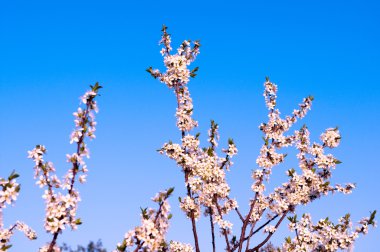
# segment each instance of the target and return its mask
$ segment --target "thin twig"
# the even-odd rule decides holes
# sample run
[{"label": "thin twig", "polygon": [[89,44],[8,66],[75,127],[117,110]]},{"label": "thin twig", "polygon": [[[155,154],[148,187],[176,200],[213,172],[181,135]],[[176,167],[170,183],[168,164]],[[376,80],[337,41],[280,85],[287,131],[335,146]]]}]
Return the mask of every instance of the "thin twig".
[{"label": "thin twig", "polygon": [[215,233],[213,219],[213,212],[211,207],[209,207],[210,223],[211,228],[212,242],[213,252],[216,252],[215,237]]},{"label": "thin twig", "polygon": [[267,225],[272,221],[278,217],[279,216],[278,214],[276,215],[262,225],[248,236],[243,240],[246,240],[250,238],[250,237],[254,235]]},{"label": "thin twig", "polygon": [[252,225],[251,228],[250,233],[249,233],[246,245],[246,250],[250,249],[249,248],[250,243],[250,239],[253,234],[253,231],[256,223]]},{"label": "thin twig", "polygon": [[[192,226],[193,235],[194,239],[196,252],[200,252],[198,238],[197,233],[195,219],[193,210],[190,214],[190,215]],[[187,194],[192,200],[193,198],[191,193],[191,189],[189,185],[187,185]]]},{"label": "thin twig", "polygon": [[[251,203],[249,212],[244,220],[243,225],[241,229],[241,233],[239,241],[239,248],[238,252],[241,252],[242,250],[243,244],[244,242],[245,232],[250,219],[252,213],[257,199],[258,197],[258,192],[256,192],[255,195],[255,197],[253,201],[251,201]],[[261,180],[260,182],[262,182],[262,177]]]},{"label": "thin twig", "polygon": [[[251,229],[249,235],[243,240],[247,241],[246,244],[246,250],[250,249],[249,248],[250,243],[250,239],[251,239],[253,235],[261,229],[261,227],[255,231],[254,230],[255,227],[257,223],[257,221],[256,221],[252,224],[251,225]],[[261,210],[260,217],[260,219],[263,213],[264,213],[265,209],[262,212]]]}]

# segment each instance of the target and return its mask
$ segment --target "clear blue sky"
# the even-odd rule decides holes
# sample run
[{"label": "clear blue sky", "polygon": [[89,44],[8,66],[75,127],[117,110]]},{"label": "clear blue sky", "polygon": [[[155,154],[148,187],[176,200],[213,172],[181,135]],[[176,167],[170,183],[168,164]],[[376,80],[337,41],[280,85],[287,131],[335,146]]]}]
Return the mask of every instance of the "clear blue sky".
[{"label": "clear blue sky", "polygon": [[[194,1],[13,1],[0,2],[0,176],[6,176],[15,168],[21,175],[22,190],[15,206],[4,211],[6,226],[19,219],[25,221],[38,231],[39,240],[31,242],[17,233],[12,252],[33,251],[52,238],[43,231],[44,206],[41,189],[34,185],[32,161],[27,159],[27,152],[37,144],[44,144],[48,150],[47,159],[54,162],[61,176],[68,169],[64,154],[74,152],[74,146],[69,145],[69,135],[74,127],[72,114],[79,102],[78,97],[97,80],[104,86],[99,102],[97,139],[89,145],[92,156],[88,163],[90,171],[87,184],[79,187],[83,200],[79,206],[79,214],[85,223],[75,232],[66,231],[58,240],[74,245],[101,238],[109,251],[121,240],[125,232],[139,223],[139,206],[151,206],[150,199],[157,191],[172,186],[177,187],[172,202],[174,216],[168,238],[192,242],[190,224],[179,210],[176,198],[183,195],[183,176],[173,162],[155,151],[167,140],[179,141],[180,134],[175,127],[175,97],[166,87],[150,77],[144,70],[150,66],[162,68],[159,42],[161,25],[166,23],[172,36],[174,49],[185,39],[201,39],[201,53],[194,65],[200,67],[199,76],[190,82],[190,90],[194,101],[195,117],[199,122],[202,135],[205,142],[209,120],[214,119],[220,124],[221,146],[232,136],[240,149],[229,177],[232,192],[243,209],[247,208],[251,185],[250,172],[256,168],[255,162],[262,140],[257,126],[267,118],[262,94],[265,75],[279,85],[279,107],[286,115],[307,95],[311,94],[316,98],[312,110],[298,127],[306,122],[315,140],[325,128],[339,126],[343,137],[341,145],[334,153],[343,162],[335,172],[334,183],[356,182],[358,187],[350,196],[333,195],[298,210],[312,212],[315,220],[329,215],[334,219],[350,211],[355,222],[374,209],[380,210],[379,190],[380,88],[380,4],[376,1],[202,1],[198,3]],[[355,251],[374,251],[378,246],[380,230],[376,229],[358,240]],[[294,157],[289,162],[275,171],[273,183],[279,183],[285,170],[294,165]],[[201,236],[207,238],[209,227],[201,220]],[[276,244],[282,242],[284,231],[273,237]],[[209,251],[208,240],[202,238],[203,251]]]}]

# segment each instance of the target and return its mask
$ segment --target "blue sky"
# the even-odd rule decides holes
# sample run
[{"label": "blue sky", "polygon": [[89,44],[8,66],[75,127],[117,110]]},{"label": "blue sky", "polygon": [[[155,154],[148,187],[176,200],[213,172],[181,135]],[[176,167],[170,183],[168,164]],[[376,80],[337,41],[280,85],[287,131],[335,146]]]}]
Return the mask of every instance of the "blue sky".
[{"label": "blue sky", "polygon": [[[15,206],[4,210],[6,226],[19,219],[25,221],[39,232],[39,240],[31,242],[19,234],[15,235],[13,251],[37,251],[38,247],[52,238],[43,231],[44,206],[41,190],[33,183],[33,162],[25,157],[36,144],[44,144],[48,150],[47,159],[54,162],[61,176],[69,168],[65,161],[65,154],[74,152],[74,146],[69,145],[69,135],[74,127],[72,114],[78,105],[80,96],[90,85],[98,81],[104,86],[98,101],[99,107],[97,138],[89,146],[92,156],[88,163],[90,171],[87,183],[79,188],[83,199],[78,209],[84,223],[76,232],[65,231],[58,241],[76,245],[100,238],[110,251],[122,238],[125,232],[139,223],[139,206],[152,206],[150,199],[157,191],[173,186],[177,187],[172,202],[174,216],[168,238],[192,243],[190,224],[178,209],[176,197],[183,195],[183,176],[173,162],[155,151],[167,140],[179,141],[180,134],[175,127],[175,99],[171,91],[148,75],[145,71],[148,66],[163,67],[159,44],[161,24],[168,25],[175,49],[184,39],[201,39],[201,53],[193,66],[200,66],[199,75],[188,84],[194,103],[194,116],[200,123],[201,140],[205,141],[210,118],[220,124],[221,146],[231,137],[235,139],[239,152],[229,177],[232,192],[243,209],[247,208],[251,185],[250,172],[256,168],[255,162],[262,140],[257,126],[266,119],[266,111],[262,94],[265,75],[279,86],[279,107],[283,114],[289,114],[306,95],[312,94],[315,98],[312,111],[296,128],[306,122],[315,141],[325,128],[339,126],[343,138],[340,147],[333,152],[343,163],[335,170],[334,183],[356,182],[358,187],[350,196],[335,195],[324,198],[299,211],[310,211],[316,220],[328,215],[335,219],[350,211],[354,221],[366,216],[374,209],[380,210],[380,201],[377,195],[380,174],[377,160],[379,156],[380,34],[380,5],[375,1],[204,1],[200,2],[154,1],[14,1],[0,2],[0,176],[5,177],[14,169],[21,174],[22,191]],[[380,230],[376,229],[358,240],[355,251],[373,251],[377,246]],[[291,156],[289,162],[274,172],[273,184],[280,183],[285,170],[296,163]],[[203,251],[209,251],[207,222],[200,221]],[[277,244],[283,241],[285,228],[272,240]]]}]

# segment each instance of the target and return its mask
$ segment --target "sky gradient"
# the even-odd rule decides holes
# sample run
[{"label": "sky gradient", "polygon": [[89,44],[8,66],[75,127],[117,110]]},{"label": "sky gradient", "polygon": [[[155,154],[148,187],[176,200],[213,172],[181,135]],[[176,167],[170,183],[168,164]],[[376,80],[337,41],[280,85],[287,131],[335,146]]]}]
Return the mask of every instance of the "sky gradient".
[{"label": "sky gradient", "polygon": [[[228,177],[232,193],[245,213],[250,199],[251,170],[256,168],[255,161],[262,143],[258,125],[266,120],[267,112],[262,94],[266,75],[279,86],[278,106],[283,115],[289,114],[309,94],[315,97],[312,110],[293,130],[307,123],[314,141],[326,128],[338,126],[342,135],[341,145],[333,152],[343,163],[335,170],[333,181],[337,183],[356,182],[358,187],[350,196],[332,195],[299,209],[300,213],[310,210],[314,220],[328,216],[335,220],[349,211],[354,221],[369,215],[369,211],[380,210],[379,186],[380,92],[380,4],[376,1],[209,1],[197,2],[115,1],[13,1],[0,2],[0,177],[6,177],[14,169],[20,174],[21,192],[15,205],[4,210],[5,225],[9,225],[18,219],[24,221],[38,232],[39,240],[29,241],[18,233],[14,236],[11,252],[35,251],[52,237],[43,231],[44,205],[41,191],[33,179],[33,162],[27,159],[27,152],[37,144],[44,144],[49,152],[45,159],[54,162],[60,176],[68,169],[65,154],[75,152],[75,146],[69,144],[69,136],[74,127],[72,114],[79,104],[79,97],[97,80],[104,87],[98,100],[100,111],[97,117],[97,138],[89,144],[91,158],[88,162],[89,172],[88,183],[78,187],[82,198],[78,213],[84,224],[75,232],[66,231],[59,238],[58,243],[87,244],[89,240],[101,239],[108,250],[114,249],[126,231],[139,224],[139,207],[154,206],[149,199],[158,191],[173,186],[177,188],[171,201],[174,216],[167,238],[192,243],[191,226],[179,209],[177,198],[184,194],[183,175],[173,161],[155,151],[170,139],[179,143],[180,133],[175,126],[175,97],[167,87],[150,77],[144,70],[150,66],[164,70],[159,45],[161,24],[168,25],[174,49],[185,39],[201,39],[201,52],[193,66],[199,66],[198,76],[188,84],[194,103],[194,118],[199,121],[202,142],[205,146],[210,119],[214,119],[220,126],[220,147],[226,147],[229,136],[234,139],[239,151]],[[371,251],[379,246],[380,230],[376,228],[357,240],[355,251]],[[294,156],[289,155],[289,161],[274,171],[272,185],[281,184],[285,170],[297,164]],[[210,251],[208,221],[202,220],[200,224],[201,250]],[[281,244],[286,233],[286,227],[272,237],[275,244]],[[240,233],[236,225],[235,234]]]}]

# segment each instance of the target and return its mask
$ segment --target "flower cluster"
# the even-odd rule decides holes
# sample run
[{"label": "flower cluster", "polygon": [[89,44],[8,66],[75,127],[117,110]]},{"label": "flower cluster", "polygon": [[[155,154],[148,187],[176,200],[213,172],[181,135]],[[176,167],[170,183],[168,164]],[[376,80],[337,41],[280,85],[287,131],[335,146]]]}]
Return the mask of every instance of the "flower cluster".
[{"label": "flower cluster", "polygon": [[276,229],[273,225],[268,225],[264,228],[264,232],[269,233],[273,233],[277,230]]},{"label": "flower cluster", "polygon": [[24,233],[27,238],[31,240],[37,239],[37,235],[35,231],[25,224],[17,220],[16,224],[12,225],[7,229],[0,228],[0,251],[5,251],[11,247],[12,246],[8,243],[10,239],[13,234],[14,230],[18,230]]},{"label": "flower cluster", "polygon": [[[95,120],[94,112],[98,112],[97,104],[95,99],[101,86],[97,83],[93,86],[91,86],[91,90],[85,93],[81,98],[84,108],[80,107],[74,114],[75,118],[75,129],[71,135],[70,143],[76,143],[76,152],[72,154],[67,154],[67,162],[71,164],[71,169],[70,167],[62,182],[55,173],[55,168],[52,162],[44,162],[44,156],[47,151],[44,145],[37,145],[33,150],[28,152],[28,158],[31,158],[35,163],[34,167],[36,183],[41,187],[46,187],[43,197],[46,203],[46,214],[44,226],[46,231],[54,235],[52,242],[40,250],[44,251],[53,252],[58,233],[61,233],[69,225],[74,231],[81,224],[81,220],[76,217],[77,207],[80,198],[79,193],[74,187],[76,179],[81,183],[85,183],[88,169],[84,161],[84,157],[89,158],[89,151],[84,141],[86,136],[91,139],[95,138],[95,128],[96,124]],[[56,189],[61,189],[63,192],[56,191]]]},{"label": "flower cluster", "polygon": [[172,252],[192,252],[194,251],[191,245],[189,244],[184,244],[179,242],[171,241],[169,245],[169,251]]},{"label": "flower cluster", "polygon": [[194,199],[188,196],[187,196],[182,199],[180,197],[180,208],[186,213],[187,217],[191,218],[192,215],[195,219],[198,219],[200,216],[200,208],[199,204],[195,203]]},{"label": "flower cluster", "polygon": [[271,210],[279,214],[297,205],[301,204],[305,205],[310,202],[318,198],[331,192],[337,191],[345,193],[350,193],[355,186],[350,183],[343,187],[339,185],[333,186],[330,185],[331,169],[334,169],[339,162],[333,155],[324,153],[324,149],[327,145],[321,145],[317,143],[310,144],[309,132],[305,125],[299,131],[295,131],[294,137],[295,141],[295,145],[299,152],[297,156],[299,160],[299,165],[302,171],[300,175],[293,169],[288,170],[289,181],[285,183],[280,187],[276,188],[274,193],[269,196],[271,203]]},{"label": "flower cluster", "polygon": [[123,241],[117,245],[117,250],[114,252],[124,252],[128,248],[135,247],[134,251],[147,251],[151,252],[156,251],[163,251],[167,248],[167,244],[165,241],[165,236],[168,229],[169,221],[172,215],[170,213],[170,206],[167,200],[172,193],[174,189],[172,188],[159,193],[151,199],[159,205],[158,210],[145,208],[141,210],[141,226],[136,227],[132,230],[128,231],[125,235]]},{"label": "flower cluster", "polygon": [[162,30],[163,34],[160,43],[164,45],[160,53],[164,56],[164,62],[166,69],[166,73],[161,73],[158,69],[153,70],[151,66],[147,70],[154,78],[158,78],[161,82],[166,84],[169,88],[174,89],[177,99],[178,106],[176,111],[177,123],[178,128],[182,131],[189,131],[198,125],[196,121],[192,118],[193,108],[192,100],[186,85],[189,81],[189,77],[195,77],[198,69],[197,67],[190,71],[188,67],[195,59],[199,52],[200,42],[195,40],[192,47],[190,40],[185,40],[178,49],[176,54],[170,54],[171,50],[171,40],[170,36],[167,32],[167,27],[163,26]]},{"label": "flower cluster", "polygon": [[16,173],[12,172],[7,179],[3,178],[0,178],[0,238],[0,250],[5,251],[11,247],[10,243],[10,239],[14,232],[14,230],[18,230],[25,234],[28,239],[33,240],[37,238],[37,233],[28,226],[22,222],[18,221],[13,225],[8,228],[3,228],[3,216],[2,209],[16,201],[20,190],[20,185],[16,182],[16,178],[20,176]]},{"label": "flower cluster", "polygon": [[219,224],[222,229],[229,230],[233,224],[223,220],[223,215],[227,214],[230,210],[237,208],[237,202],[229,199],[230,188],[226,180],[226,171],[232,164],[230,158],[236,155],[237,151],[236,147],[231,138],[229,141],[229,148],[225,150],[226,156],[222,158],[218,156],[215,150],[216,143],[216,132],[211,129],[209,134],[211,146],[207,148],[201,148],[198,136],[194,136],[189,134],[185,135],[182,139],[182,145],[170,143],[166,143],[159,152],[165,153],[168,157],[175,160],[185,174],[185,181],[190,193],[185,198],[181,199],[180,206],[189,218],[193,218],[198,219],[200,215],[200,206],[204,206],[207,209],[206,214],[211,214],[215,217],[213,221]]},{"label": "flower cluster", "polygon": [[283,245],[283,251],[336,251],[340,249],[347,249],[351,248],[358,237],[360,233],[365,234],[367,233],[369,225],[376,226],[376,222],[374,221],[375,213],[374,211],[369,218],[362,219],[359,223],[360,225],[353,229],[349,214],[346,214],[344,217],[340,218],[338,224],[333,223],[327,218],[319,220],[317,224],[313,224],[310,214],[304,214],[298,222],[296,215],[292,217],[288,217],[289,221],[289,229],[296,232],[296,237],[292,239],[288,237]]},{"label": "flower cluster", "polygon": [[321,136],[321,140],[323,141],[324,146],[326,146],[330,148],[334,148],[338,146],[340,142],[341,137],[337,128],[328,128],[330,129],[326,129],[325,134],[324,132]]},{"label": "flower cluster", "polygon": [[6,208],[7,204],[9,205],[11,204],[16,200],[20,190],[20,186],[16,181],[16,179],[19,175],[17,173],[13,172],[12,173],[7,179],[1,178],[0,179],[0,188],[1,186],[0,195],[0,209],[2,208]]}]

